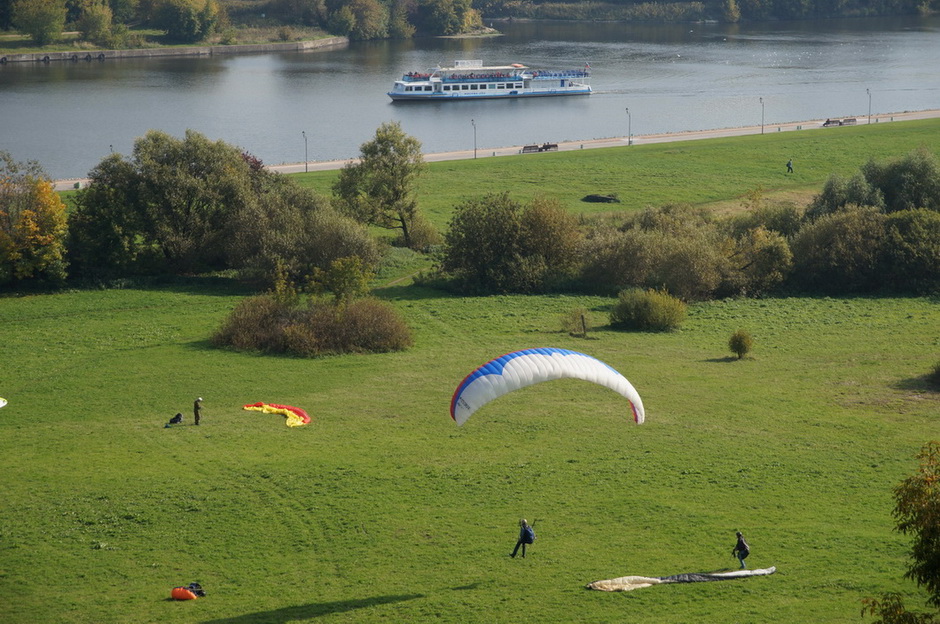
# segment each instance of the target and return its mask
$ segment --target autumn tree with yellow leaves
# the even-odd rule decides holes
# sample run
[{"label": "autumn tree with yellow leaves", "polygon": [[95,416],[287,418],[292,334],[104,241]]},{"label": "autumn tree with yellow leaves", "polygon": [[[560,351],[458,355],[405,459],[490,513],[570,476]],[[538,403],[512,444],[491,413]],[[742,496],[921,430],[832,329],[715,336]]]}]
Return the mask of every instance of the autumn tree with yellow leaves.
[{"label": "autumn tree with yellow leaves", "polygon": [[17,163],[9,153],[0,151],[0,287],[16,284],[29,280],[60,282],[66,278],[65,241],[67,230],[65,206],[54,190],[51,181],[36,162]]}]

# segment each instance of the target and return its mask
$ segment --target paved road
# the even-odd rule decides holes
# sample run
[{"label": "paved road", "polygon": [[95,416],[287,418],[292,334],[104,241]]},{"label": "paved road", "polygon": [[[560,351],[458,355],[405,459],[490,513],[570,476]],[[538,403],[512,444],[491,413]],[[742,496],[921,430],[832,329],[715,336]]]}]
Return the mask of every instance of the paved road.
[{"label": "paved road", "polygon": [[[632,137],[632,145],[658,143],[801,130],[824,129],[822,125],[824,120],[805,121],[722,129],[646,135],[636,135]],[[507,147],[470,150],[425,154],[425,161],[430,162],[494,157],[520,154],[522,146]],[[271,165],[267,168],[282,173],[297,173],[307,171],[318,171],[338,169],[355,160],[317,161]],[[558,143],[559,152],[594,148],[624,146],[628,144],[628,137],[614,137],[614,138]],[[940,117],[940,109],[931,110],[872,115],[870,123],[879,123]],[[88,179],[55,180],[55,190],[60,191],[83,187],[88,183]],[[861,117],[856,120],[860,126],[870,122],[868,117]]]}]

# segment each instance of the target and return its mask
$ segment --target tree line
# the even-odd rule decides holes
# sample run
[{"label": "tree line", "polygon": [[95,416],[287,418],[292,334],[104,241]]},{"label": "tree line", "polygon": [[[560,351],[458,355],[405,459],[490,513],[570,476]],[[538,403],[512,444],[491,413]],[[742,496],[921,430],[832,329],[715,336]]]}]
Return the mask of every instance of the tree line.
[{"label": "tree line", "polygon": [[292,37],[290,26],[314,27],[328,33],[360,40],[394,38],[409,38],[416,35],[448,35],[471,31],[482,26],[481,14],[471,6],[471,0],[0,0],[0,30],[15,29],[29,36],[39,46],[57,41],[65,29],[77,30],[81,41],[105,48],[126,48],[141,47],[147,43],[138,29],[147,28],[165,31],[164,42],[192,43],[215,37],[222,43],[232,43],[238,27],[279,26],[278,36],[286,41]]},{"label": "tree line", "polygon": [[424,166],[420,142],[404,133],[398,123],[385,123],[361,149],[360,158],[342,169],[329,198],[299,186],[292,178],[269,172],[258,159],[236,147],[189,130],[182,140],[154,130],[136,141],[131,155],[109,154],[90,173],[91,184],[76,194],[75,206],[66,220],[65,208],[37,163],[16,163],[8,153],[0,156],[0,285],[13,286],[34,281],[59,284],[67,277],[98,280],[141,275],[235,271],[243,278],[271,286],[279,272],[297,283],[341,258],[356,257],[371,271],[382,256],[380,244],[367,228],[376,226],[399,232],[391,243],[435,255],[438,269],[421,279],[461,293],[533,293],[567,291],[614,294],[631,287],[660,289],[684,301],[793,292],[834,294],[887,292],[919,294],[940,292],[940,160],[924,146],[898,158],[867,162],[851,177],[832,175],[808,206],[768,203],[759,188],[748,193],[742,214],[720,218],[703,208],[685,205],[649,207],[637,213],[589,219],[569,214],[553,198],[541,197],[524,205],[505,192],[469,199],[456,207],[447,229],[441,234],[424,218],[415,194]]},{"label": "tree line", "polygon": [[647,21],[667,22],[711,20],[725,22],[810,19],[930,14],[940,10],[940,0],[700,0],[682,2],[649,0],[565,1],[553,0],[0,0],[0,30],[16,29],[30,36],[39,46],[55,41],[67,26],[79,32],[82,40],[106,48],[143,46],[146,40],[130,28],[138,26],[164,30],[167,41],[196,42],[217,34],[222,43],[232,43],[234,26],[281,25],[280,38],[291,38],[290,26],[314,27],[332,34],[363,40],[470,33],[482,28],[483,16],[494,18]]}]

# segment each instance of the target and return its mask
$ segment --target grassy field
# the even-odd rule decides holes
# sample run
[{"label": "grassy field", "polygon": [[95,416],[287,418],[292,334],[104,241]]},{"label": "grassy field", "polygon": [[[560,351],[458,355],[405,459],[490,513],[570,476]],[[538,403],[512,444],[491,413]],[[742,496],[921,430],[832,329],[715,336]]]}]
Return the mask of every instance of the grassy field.
[{"label": "grassy field", "polygon": [[[604,327],[611,298],[565,296],[456,298],[394,280],[411,269],[404,253],[376,291],[400,310],[416,333],[409,352],[307,360],[214,350],[207,339],[246,291],[226,279],[194,278],[151,287],[1,297],[0,325],[4,359],[0,393],[10,404],[0,410],[0,618],[1,622],[279,624],[298,622],[768,622],[860,622],[860,598],[898,589],[917,608],[924,595],[905,579],[906,539],[893,532],[891,488],[916,468],[913,456],[925,441],[940,438],[940,394],[927,390],[922,377],[940,358],[940,301],[936,298],[800,298],[719,301],[692,305],[682,330],[661,334],[614,332]],[[495,355],[531,346],[556,346],[591,353],[626,374],[644,398],[648,422],[636,427],[621,396],[587,382],[561,381],[533,386],[488,404],[459,429],[447,415],[452,391],[469,370]],[[656,576],[733,568],[734,531],[741,529],[752,543],[751,567],[778,566],[774,576],[718,583],[660,586],[621,595],[584,590],[587,582],[631,574]],[[258,401],[297,405],[314,417],[310,426],[289,430],[280,416],[243,411],[241,405]],[[591,309],[595,327],[586,341],[559,332],[559,316],[578,305]],[[535,522],[539,537],[526,559],[509,559],[520,516]],[[755,335],[754,357],[734,362],[727,347],[728,336],[740,327]],[[666,187],[656,194],[652,169],[635,184],[655,202],[684,186],[665,170]],[[701,177],[709,164],[693,154],[715,147],[698,142],[670,147]],[[195,581],[207,589],[207,598],[181,604],[168,600],[171,587]],[[467,162],[468,172],[505,163],[500,170],[515,181],[511,159]],[[191,403],[204,397],[204,424],[192,427]],[[470,174],[455,178],[455,195],[471,191]],[[523,185],[530,190],[560,187],[548,178]],[[839,158],[848,173],[869,155]],[[163,428],[175,412],[185,413],[185,426]],[[549,164],[562,154],[517,161]],[[798,176],[809,169],[794,153]]]},{"label": "grassy field", "polygon": [[[741,209],[745,193],[761,187],[769,200],[795,200],[802,204],[820,190],[830,174],[853,175],[867,160],[899,156],[924,145],[936,153],[940,144],[940,119],[921,120],[704,140],[619,147],[429,163],[427,173],[420,182],[419,203],[432,222],[444,229],[455,204],[484,194],[509,190],[514,198],[524,202],[540,195],[556,198],[576,214],[596,214],[619,210],[634,210],[671,203],[686,203],[711,206],[725,213]],[[329,196],[337,171],[297,174],[296,180]],[[618,194],[621,204],[600,204],[581,201],[586,194]],[[792,157],[795,170],[791,176],[786,173],[786,161]]]}]

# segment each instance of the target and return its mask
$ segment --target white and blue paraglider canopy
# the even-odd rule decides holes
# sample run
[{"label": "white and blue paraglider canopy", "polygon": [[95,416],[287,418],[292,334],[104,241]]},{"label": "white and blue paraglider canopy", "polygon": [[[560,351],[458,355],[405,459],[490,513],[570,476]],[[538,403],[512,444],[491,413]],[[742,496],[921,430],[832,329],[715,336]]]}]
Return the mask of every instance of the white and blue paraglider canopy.
[{"label": "white and blue paraglider canopy", "polygon": [[4,407],[7,403],[7,401],[1,397],[0,398],[0,408]]},{"label": "white and blue paraglider canopy", "polygon": [[557,348],[532,348],[509,353],[490,361],[471,372],[457,387],[451,402],[451,416],[460,426],[476,411],[490,401],[515,390],[541,382],[566,378],[580,379],[604,386],[622,395],[629,401],[635,422],[642,423],[645,417],[644,407],[638,393],[627,379],[613,368],[601,361],[583,353]]}]

